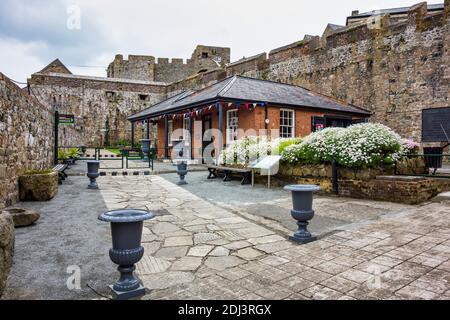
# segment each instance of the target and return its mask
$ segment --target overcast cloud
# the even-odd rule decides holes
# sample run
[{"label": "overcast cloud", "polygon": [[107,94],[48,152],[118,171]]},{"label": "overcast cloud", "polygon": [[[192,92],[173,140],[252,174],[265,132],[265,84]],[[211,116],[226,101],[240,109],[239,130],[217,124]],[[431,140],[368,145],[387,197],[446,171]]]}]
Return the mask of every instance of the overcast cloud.
[{"label": "overcast cloud", "polygon": [[[302,39],[305,34],[321,35],[327,23],[344,25],[347,16],[354,10],[367,11],[393,7],[410,6],[421,1],[399,0],[372,0],[368,1],[346,0],[334,1],[316,0],[312,1],[292,0],[120,0],[0,0],[0,71],[15,80],[24,82],[33,73],[40,70],[56,58],[60,58],[74,73],[101,76],[106,76],[105,68],[113,59],[115,54],[142,54],[172,58],[189,58],[196,45],[201,44],[231,47],[233,61],[279,47]],[[80,29],[68,29],[67,24],[68,19],[74,16],[74,12],[67,9],[80,8]],[[97,66],[100,68],[86,68],[77,66]],[[427,1],[430,4],[444,1]]]}]

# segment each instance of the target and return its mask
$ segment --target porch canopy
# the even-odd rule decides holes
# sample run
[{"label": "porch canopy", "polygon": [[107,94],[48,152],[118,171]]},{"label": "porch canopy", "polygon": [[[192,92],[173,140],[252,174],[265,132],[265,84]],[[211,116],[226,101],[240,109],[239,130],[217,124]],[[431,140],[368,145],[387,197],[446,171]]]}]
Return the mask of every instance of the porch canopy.
[{"label": "porch canopy", "polygon": [[[320,111],[329,111],[346,114],[350,116],[365,118],[369,117],[371,113],[362,109],[313,92],[302,87],[240,76],[233,76],[198,91],[185,91],[128,117],[129,121],[133,124],[139,121],[156,121],[165,119],[167,131],[167,119],[177,119],[177,117],[183,117],[193,118],[206,110],[216,108],[219,112],[219,130],[222,130],[223,107],[232,104],[238,107],[252,108],[273,106]],[[134,129],[132,130],[132,139],[134,142]]]}]

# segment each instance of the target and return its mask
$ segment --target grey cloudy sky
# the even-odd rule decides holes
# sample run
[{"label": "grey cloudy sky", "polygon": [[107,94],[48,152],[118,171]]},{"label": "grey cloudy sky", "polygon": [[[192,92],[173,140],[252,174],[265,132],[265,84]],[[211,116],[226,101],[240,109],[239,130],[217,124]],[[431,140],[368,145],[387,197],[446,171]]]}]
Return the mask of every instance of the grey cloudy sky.
[{"label": "grey cloudy sky", "polygon": [[[421,1],[401,0],[372,0],[368,1],[346,0],[333,1],[317,0],[310,1],[298,0],[157,0],[0,0],[0,71],[15,80],[24,82],[34,72],[38,71],[56,58],[60,58],[74,73],[101,76],[106,76],[105,68],[113,59],[115,54],[142,54],[172,58],[189,58],[196,44],[223,46],[231,47],[233,61],[279,47],[302,39],[305,34],[321,35],[327,23],[344,24],[347,16],[354,10],[367,11],[395,7],[410,6]],[[80,29],[67,28],[68,19],[74,14],[73,8],[80,8]],[[97,66],[100,68],[85,68],[76,66]],[[444,2],[429,0],[428,4]]]}]

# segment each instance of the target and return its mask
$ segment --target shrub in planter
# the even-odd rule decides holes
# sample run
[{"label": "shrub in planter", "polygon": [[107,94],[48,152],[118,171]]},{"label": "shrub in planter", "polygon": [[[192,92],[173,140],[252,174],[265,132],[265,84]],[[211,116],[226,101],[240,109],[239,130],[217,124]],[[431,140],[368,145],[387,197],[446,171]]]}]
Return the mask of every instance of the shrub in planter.
[{"label": "shrub in planter", "polygon": [[50,170],[29,170],[19,177],[19,197],[21,201],[46,201],[51,199],[57,194],[58,188],[58,172]]},{"label": "shrub in planter", "polygon": [[308,136],[298,145],[289,146],[282,154],[284,162],[291,164],[311,164],[330,163],[335,159],[340,166],[352,168],[371,167],[382,165],[392,166],[395,161],[401,158],[405,151],[403,142],[400,136],[389,128],[380,124],[359,124],[344,128],[328,128],[319,132],[312,133]]}]

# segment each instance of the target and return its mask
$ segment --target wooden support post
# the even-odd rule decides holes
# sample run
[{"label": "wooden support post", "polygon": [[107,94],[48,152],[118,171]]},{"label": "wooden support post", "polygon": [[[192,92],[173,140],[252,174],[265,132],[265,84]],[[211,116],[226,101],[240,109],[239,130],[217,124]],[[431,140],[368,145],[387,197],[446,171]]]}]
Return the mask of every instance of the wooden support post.
[{"label": "wooden support post", "polygon": [[193,160],[194,158],[193,150],[194,141],[193,132],[194,122],[191,116],[189,119],[189,129],[190,139],[189,143],[190,149],[190,159]]},{"label": "wooden support post", "polygon": [[218,142],[219,148],[216,157],[217,161],[216,165],[220,164],[219,163],[220,154],[223,147],[223,108],[221,103],[219,103],[219,133]]},{"label": "wooden support post", "polygon": [[146,139],[148,139],[149,141],[150,137],[150,119],[147,119],[147,126]]},{"label": "wooden support post", "polygon": [[169,137],[168,122],[168,118],[166,114],[165,119],[165,158],[168,159],[169,157]]}]

